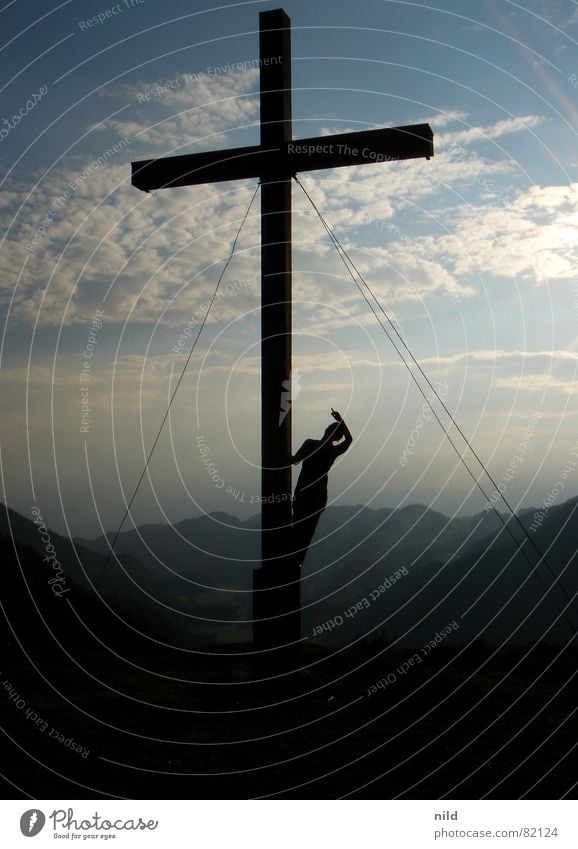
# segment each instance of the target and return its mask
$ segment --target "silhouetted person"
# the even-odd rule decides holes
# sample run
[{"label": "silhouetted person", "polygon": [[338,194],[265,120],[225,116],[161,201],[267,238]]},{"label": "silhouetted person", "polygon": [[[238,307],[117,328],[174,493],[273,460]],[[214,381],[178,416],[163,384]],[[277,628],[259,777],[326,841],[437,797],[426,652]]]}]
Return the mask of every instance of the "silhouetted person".
[{"label": "silhouetted person", "polygon": [[352,436],[340,414],[332,409],[330,414],[337,421],[326,428],[321,440],[307,439],[292,458],[292,464],[303,463],[295,490],[293,504],[293,549],[298,563],[302,565],[314,534],[320,517],[327,503],[327,495],[328,473],[335,460],[347,450],[352,442]]}]

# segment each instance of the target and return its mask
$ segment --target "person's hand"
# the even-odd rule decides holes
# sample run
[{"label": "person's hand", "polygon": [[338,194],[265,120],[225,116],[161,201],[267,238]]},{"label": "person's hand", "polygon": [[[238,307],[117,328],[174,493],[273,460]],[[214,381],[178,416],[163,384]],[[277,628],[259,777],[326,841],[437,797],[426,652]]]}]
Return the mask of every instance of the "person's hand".
[{"label": "person's hand", "polygon": [[342,420],[341,414],[337,411],[332,408],[331,409],[331,415],[336,421],[341,422]]}]

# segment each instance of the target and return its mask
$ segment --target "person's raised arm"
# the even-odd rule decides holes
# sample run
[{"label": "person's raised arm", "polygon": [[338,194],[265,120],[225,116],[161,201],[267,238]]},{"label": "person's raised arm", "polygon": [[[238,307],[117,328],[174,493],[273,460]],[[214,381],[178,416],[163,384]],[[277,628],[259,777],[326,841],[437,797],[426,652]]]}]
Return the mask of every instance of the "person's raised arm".
[{"label": "person's raised arm", "polygon": [[340,443],[334,446],[336,456],[343,454],[350,446],[352,444],[353,438],[349,430],[340,413],[332,408],[331,410],[331,414],[334,419],[339,422],[340,426],[338,433],[339,437],[344,439]]}]

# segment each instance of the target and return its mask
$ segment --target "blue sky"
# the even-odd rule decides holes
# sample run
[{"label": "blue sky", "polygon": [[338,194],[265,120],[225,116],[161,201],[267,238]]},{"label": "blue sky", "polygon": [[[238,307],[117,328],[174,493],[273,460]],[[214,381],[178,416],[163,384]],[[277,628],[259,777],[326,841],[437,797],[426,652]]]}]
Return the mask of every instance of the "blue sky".
[{"label": "blue sky", "polygon": [[[44,3],[14,1],[0,11],[3,32],[0,146],[2,231],[3,391],[2,469],[5,501],[25,513],[35,502],[55,528],[90,534],[114,527],[137,478],[187,351],[174,353],[184,329],[206,306],[253,191],[252,181],[169,190],[146,195],[130,187],[130,161],[146,157],[258,143],[258,13],[280,5],[262,1],[205,7],[196,2]],[[444,388],[446,403],[515,506],[542,503],[571,459],[576,445],[578,335],[577,214],[578,5],[570,0],[410,3],[372,0],[358,4],[293,0],[283,6],[292,19],[294,136],[300,137],[429,121],[435,131],[435,158],[302,174],[301,178],[430,376]],[[345,270],[303,194],[294,186],[294,220],[294,446],[324,430],[331,405],[343,411],[356,441],[332,473],[330,495],[333,502],[394,506],[421,501],[441,510],[473,512],[484,504],[444,437]],[[135,521],[173,521],[214,509],[245,516],[255,512],[259,486],[259,221],[257,200],[222,285],[230,284],[212,311],[134,510]],[[195,444],[204,435],[224,486],[209,478]],[[578,472],[571,471],[559,500],[576,494]],[[81,403],[88,398],[89,412],[82,432]]]}]

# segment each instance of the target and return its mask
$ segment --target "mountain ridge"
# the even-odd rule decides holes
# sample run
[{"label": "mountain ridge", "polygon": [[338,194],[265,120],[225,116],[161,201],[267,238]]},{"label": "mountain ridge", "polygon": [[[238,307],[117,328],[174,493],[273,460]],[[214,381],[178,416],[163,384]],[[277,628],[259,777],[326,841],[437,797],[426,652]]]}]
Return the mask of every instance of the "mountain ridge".
[{"label": "mountain ridge", "polygon": [[[418,643],[458,616],[466,618],[456,640],[470,639],[487,631],[488,639],[532,639],[540,636],[557,617],[563,598],[558,587],[551,589],[550,558],[555,565],[554,575],[564,570],[563,580],[572,590],[575,580],[576,537],[571,520],[578,501],[577,497],[550,509],[534,539],[543,551],[550,546],[553,552],[533,577],[536,555],[528,539],[520,551],[521,533],[518,520],[528,528],[536,508],[526,508],[516,519],[483,512],[467,517],[450,517],[416,502],[397,510],[359,505],[329,506],[324,513],[302,572],[303,633],[309,640],[320,626],[338,617],[343,623],[315,637],[341,643],[380,631],[404,643]],[[182,520],[175,525],[152,523],[121,532],[101,585],[106,596],[137,602],[149,611],[153,626],[175,633],[188,644],[250,641],[252,576],[259,563],[258,515],[243,520],[218,510],[212,514]],[[51,541],[71,578],[86,590],[100,572],[110,547],[112,532],[91,540],[76,536],[72,541],[50,530]],[[43,545],[35,523],[5,507],[0,524],[0,533],[11,533],[41,553]],[[519,624],[513,598],[532,624]],[[562,640],[564,626],[556,623],[551,633]],[[542,616],[529,612],[541,605]],[[345,616],[355,604],[358,612]],[[397,572],[403,577],[390,581]]]}]

